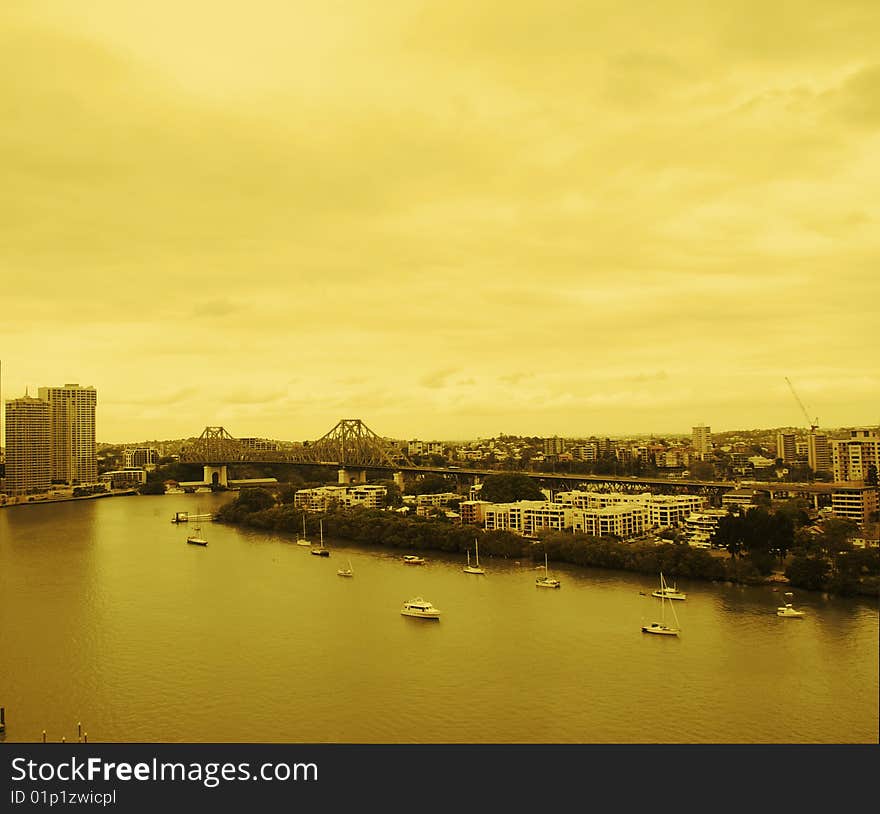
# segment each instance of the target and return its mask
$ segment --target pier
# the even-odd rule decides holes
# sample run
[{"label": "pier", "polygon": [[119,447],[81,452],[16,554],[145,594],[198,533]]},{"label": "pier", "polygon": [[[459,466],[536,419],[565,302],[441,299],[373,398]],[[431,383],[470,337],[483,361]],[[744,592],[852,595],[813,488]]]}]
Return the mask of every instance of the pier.
[{"label": "pier", "polygon": [[215,515],[210,513],[206,514],[192,514],[183,510],[182,512],[176,512],[174,516],[172,517],[171,522],[175,523],[179,523],[193,521],[211,521],[215,519]]}]

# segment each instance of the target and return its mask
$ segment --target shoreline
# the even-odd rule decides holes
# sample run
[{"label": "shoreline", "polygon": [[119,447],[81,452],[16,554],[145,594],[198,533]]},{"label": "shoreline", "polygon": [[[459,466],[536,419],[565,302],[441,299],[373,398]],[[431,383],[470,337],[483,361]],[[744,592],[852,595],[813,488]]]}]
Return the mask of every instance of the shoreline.
[{"label": "shoreline", "polygon": [[62,497],[41,498],[32,500],[23,500],[7,501],[0,504],[0,508],[8,508],[24,506],[51,505],[55,503],[99,499],[137,495],[139,494],[137,490],[132,489],[130,490],[120,490],[109,492],[89,495],[73,496],[66,495]]}]

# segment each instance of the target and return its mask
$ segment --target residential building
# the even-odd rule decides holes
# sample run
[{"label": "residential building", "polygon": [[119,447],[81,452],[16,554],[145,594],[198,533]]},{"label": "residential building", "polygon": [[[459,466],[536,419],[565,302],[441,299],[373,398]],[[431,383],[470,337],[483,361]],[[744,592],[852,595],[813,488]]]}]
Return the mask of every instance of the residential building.
[{"label": "residential building", "polygon": [[337,486],[324,486],[311,489],[302,489],[295,492],[294,505],[310,512],[322,512],[334,505],[348,508],[358,506],[369,508],[383,508],[387,490],[384,486],[364,484]]},{"label": "residential building", "polygon": [[834,481],[842,483],[849,482],[866,482],[873,471],[875,478],[880,468],[880,435],[875,429],[857,429],[851,430],[849,439],[831,441],[832,457],[832,470]]},{"label": "residential building", "polygon": [[572,510],[571,515],[573,531],[599,537],[612,536],[625,539],[643,534],[648,524],[648,513],[645,507],[636,503],[623,503],[616,506],[610,506],[603,508]]},{"label": "residential building", "polygon": [[797,457],[797,452],[796,437],[794,433],[783,433],[781,432],[777,434],[776,453],[776,457],[782,460],[786,464],[795,464]]},{"label": "residential building", "polygon": [[99,481],[108,484],[111,489],[121,489],[139,486],[146,482],[146,471],[141,468],[131,468],[127,467],[121,470],[115,470],[104,473],[99,476]]},{"label": "residential building", "polygon": [[493,506],[492,502],[479,500],[463,500],[459,506],[459,512],[461,516],[462,524],[483,525],[485,521],[485,513],[486,507]]},{"label": "residential building", "polygon": [[695,452],[699,459],[702,460],[712,454],[712,443],[711,428],[708,426],[695,426],[692,432],[692,445]]},{"label": "residential building", "polygon": [[556,455],[565,452],[566,447],[564,438],[555,437],[543,439],[543,452],[545,456],[550,455]]},{"label": "residential building", "polygon": [[49,490],[51,483],[50,452],[50,428],[49,405],[46,400],[27,396],[7,401],[5,407],[6,442],[5,485],[6,492],[11,495],[19,495]]},{"label": "residential building", "polygon": [[77,384],[66,384],[62,387],[39,387],[38,392],[39,398],[48,402],[50,429],[50,476],[52,481],[70,484],[92,483],[97,481],[97,454],[95,434],[96,392],[95,387],[81,387]]},{"label": "residential building", "polygon": [[811,432],[808,436],[807,440],[808,446],[808,465],[815,472],[819,471],[832,472],[832,455],[828,437],[824,434]]},{"label": "residential building", "polygon": [[125,470],[136,468],[154,468],[157,464],[160,456],[157,450],[151,447],[137,447],[135,448],[126,448],[123,453],[123,464]]},{"label": "residential building", "polygon": [[711,547],[714,543],[714,536],[721,518],[729,513],[724,509],[704,509],[688,516],[685,521],[685,527],[688,544],[693,547],[706,548]]},{"label": "residential building", "polygon": [[757,499],[760,493],[754,490],[748,489],[735,489],[728,492],[722,496],[722,506],[728,507],[732,505],[747,508],[754,507],[757,503]]},{"label": "residential building", "polygon": [[861,486],[857,487],[845,487],[837,489],[832,493],[832,511],[834,515],[852,520],[861,525],[872,521],[878,511],[878,488],[873,486]]}]

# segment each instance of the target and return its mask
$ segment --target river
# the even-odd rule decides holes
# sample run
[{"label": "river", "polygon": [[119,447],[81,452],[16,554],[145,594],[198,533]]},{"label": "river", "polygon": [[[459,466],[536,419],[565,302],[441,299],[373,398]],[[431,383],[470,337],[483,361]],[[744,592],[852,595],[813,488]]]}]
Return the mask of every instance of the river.
[{"label": "river", "polygon": [[[536,589],[533,566],[483,557],[486,576],[463,574],[464,559],[428,552],[425,566],[404,566],[399,552],[326,540],[331,557],[314,557],[290,537],[208,522],[200,525],[208,547],[186,545],[187,525],[169,522],[175,511],[210,512],[233,496],[227,494],[120,497],[0,510],[0,706],[6,707],[7,742],[76,739],[79,722],[91,742],[499,743],[876,743],[878,739],[878,602],[797,592],[794,603],[806,611],[804,619],[779,619],[780,589],[678,581],[688,598],[674,605],[682,631],[680,638],[643,635],[640,624],[658,619],[661,603],[648,595],[657,582],[643,575],[552,564],[561,590]],[[401,603],[419,594],[444,611],[439,623],[400,616]],[[354,578],[336,576],[351,561]]]}]

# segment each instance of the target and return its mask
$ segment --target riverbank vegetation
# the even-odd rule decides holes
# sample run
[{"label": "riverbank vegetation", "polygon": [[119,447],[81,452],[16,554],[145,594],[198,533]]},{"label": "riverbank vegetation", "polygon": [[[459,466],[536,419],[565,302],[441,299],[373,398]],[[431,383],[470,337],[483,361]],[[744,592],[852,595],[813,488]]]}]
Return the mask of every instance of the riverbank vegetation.
[{"label": "riverbank vegetation", "polygon": [[[725,525],[726,553],[691,547],[684,542],[626,541],[565,532],[546,532],[536,541],[505,531],[486,531],[473,526],[463,526],[438,518],[410,518],[386,510],[332,508],[321,516],[325,536],[367,546],[464,554],[478,537],[482,556],[542,563],[545,552],[551,560],[587,567],[619,569],[655,575],[661,571],[672,579],[720,580],[751,584],[765,583],[774,570],[784,566],[787,579],[792,587],[846,594],[880,595],[880,552],[876,549],[855,549],[847,542],[852,531],[845,521],[830,524],[827,531],[818,534],[795,532],[796,521],[757,509],[731,518]],[[302,529],[304,515],[307,523],[315,524],[315,518],[289,502],[280,503],[265,489],[246,489],[218,512],[219,521],[294,535]]]}]

